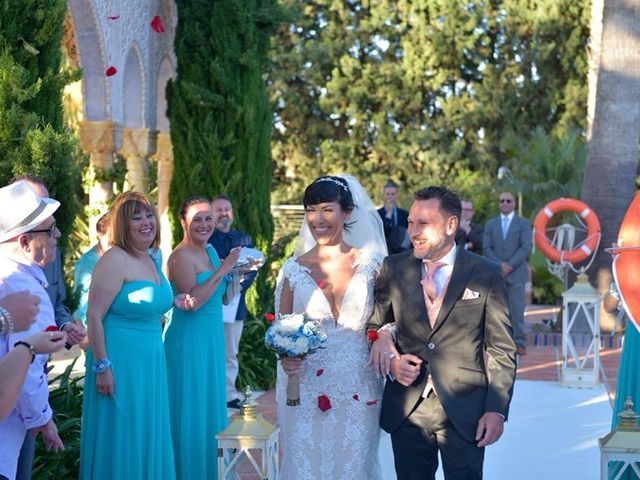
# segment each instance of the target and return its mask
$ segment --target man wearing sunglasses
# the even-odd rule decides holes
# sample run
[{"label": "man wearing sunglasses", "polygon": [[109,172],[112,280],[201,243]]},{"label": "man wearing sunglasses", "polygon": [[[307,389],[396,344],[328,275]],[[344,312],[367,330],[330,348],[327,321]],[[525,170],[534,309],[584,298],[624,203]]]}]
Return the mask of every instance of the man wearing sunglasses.
[{"label": "man wearing sunglasses", "polygon": [[487,221],[484,231],[483,242],[483,252],[485,257],[500,264],[507,285],[508,303],[511,316],[517,355],[526,355],[526,339],[524,329],[525,287],[528,277],[527,258],[532,248],[532,234],[531,225],[528,220],[518,216],[515,212],[516,205],[514,195],[510,192],[506,191],[499,194],[499,205],[500,215]]}]

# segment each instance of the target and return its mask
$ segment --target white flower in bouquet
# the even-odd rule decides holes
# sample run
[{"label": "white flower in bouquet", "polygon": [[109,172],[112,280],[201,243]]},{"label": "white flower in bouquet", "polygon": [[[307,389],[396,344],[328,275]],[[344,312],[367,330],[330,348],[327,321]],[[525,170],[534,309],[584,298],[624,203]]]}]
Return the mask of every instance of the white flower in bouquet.
[{"label": "white flower in bouquet", "polygon": [[265,335],[265,345],[276,353],[280,357],[302,357],[313,352],[322,347],[326,341],[326,335],[319,326],[317,321],[309,319],[306,314],[289,314],[280,316],[269,328]]}]

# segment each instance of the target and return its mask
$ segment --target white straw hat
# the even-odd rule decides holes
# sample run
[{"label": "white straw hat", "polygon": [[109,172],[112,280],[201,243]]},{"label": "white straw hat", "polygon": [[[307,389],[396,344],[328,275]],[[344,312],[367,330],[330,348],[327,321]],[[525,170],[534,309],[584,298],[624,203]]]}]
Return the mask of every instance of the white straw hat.
[{"label": "white straw hat", "polygon": [[26,181],[18,181],[0,189],[0,243],[4,242],[33,229],[54,213],[60,205],[59,201],[49,198],[41,198],[36,194]]}]

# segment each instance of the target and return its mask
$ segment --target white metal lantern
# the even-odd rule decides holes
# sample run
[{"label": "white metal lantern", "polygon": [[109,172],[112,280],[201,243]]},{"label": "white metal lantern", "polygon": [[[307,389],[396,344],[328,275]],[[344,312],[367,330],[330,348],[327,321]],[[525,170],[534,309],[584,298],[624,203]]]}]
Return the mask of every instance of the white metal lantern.
[{"label": "white metal lantern", "polygon": [[601,480],[617,480],[630,477],[624,475],[632,472],[636,475],[631,478],[640,478],[640,430],[638,426],[638,416],[633,409],[633,404],[631,397],[627,397],[624,406],[624,410],[618,414],[619,422],[615,429],[604,437],[599,439],[599,444],[601,455]]},{"label": "white metal lantern", "polygon": [[588,387],[593,388],[599,385],[599,378],[600,360],[599,356],[600,344],[600,328],[599,321],[601,296],[588,282],[586,275],[581,273],[572,287],[562,294],[563,298],[562,333],[562,354],[561,385],[565,387]]},{"label": "white metal lantern", "polygon": [[278,476],[279,456],[278,441],[279,429],[271,424],[260,414],[256,413],[257,406],[252,397],[251,389],[247,387],[244,399],[241,403],[240,412],[226,428],[216,436],[218,443],[218,480],[236,480],[241,479],[237,468],[247,459],[261,480],[277,480]]}]

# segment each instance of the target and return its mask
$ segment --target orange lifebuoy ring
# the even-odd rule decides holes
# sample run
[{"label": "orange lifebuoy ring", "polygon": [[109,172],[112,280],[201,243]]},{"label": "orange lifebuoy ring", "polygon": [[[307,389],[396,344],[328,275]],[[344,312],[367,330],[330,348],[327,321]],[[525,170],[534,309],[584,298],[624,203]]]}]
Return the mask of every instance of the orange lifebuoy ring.
[{"label": "orange lifebuoy ring", "polygon": [[[560,263],[567,262],[574,264],[585,260],[592,254],[599,244],[601,227],[598,217],[592,209],[586,204],[580,200],[568,198],[560,198],[550,202],[539,211],[534,220],[534,238],[536,245],[544,255],[552,261]],[[546,234],[546,229],[548,221],[556,214],[563,211],[571,211],[577,214],[583,219],[586,224],[587,230],[587,237],[583,243],[578,247],[569,251],[559,250],[554,247]]]}]

